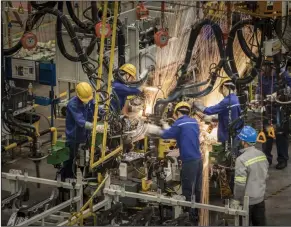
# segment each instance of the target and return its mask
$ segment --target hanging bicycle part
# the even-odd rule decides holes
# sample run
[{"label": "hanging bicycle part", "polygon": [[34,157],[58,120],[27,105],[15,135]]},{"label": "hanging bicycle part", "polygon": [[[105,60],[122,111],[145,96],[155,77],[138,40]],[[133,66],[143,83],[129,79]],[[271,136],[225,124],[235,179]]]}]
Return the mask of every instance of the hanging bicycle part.
[{"label": "hanging bicycle part", "polygon": [[37,37],[34,33],[30,32],[28,32],[24,34],[21,38],[21,43],[23,48],[29,50],[30,50],[36,47],[37,45]]},{"label": "hanging bicycle part", "polygon": [[136,8],[136,15],[138,20],[146,19],[149,15],[149,11],[144,5],[144,3],[139,3]]},{"label": "hanging bicycle part", "polygon": [[100,23],[96,24],[95,29],[95,33],[98,38],[101,38],[103,32],[104,32],[104,34],[105,38],[109,38],[111,36],[112,32],[111,28],[109,24],[105,24],[105,26],[104,31],[103,31],[102,26],[102,22],[98,22]]}]

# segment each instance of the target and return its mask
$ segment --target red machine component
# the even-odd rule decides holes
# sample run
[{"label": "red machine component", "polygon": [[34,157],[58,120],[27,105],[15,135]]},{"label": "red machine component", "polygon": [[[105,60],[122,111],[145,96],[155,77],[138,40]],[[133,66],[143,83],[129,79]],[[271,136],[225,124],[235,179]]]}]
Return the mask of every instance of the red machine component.
[{"label": "red machine component", "polygon": [[160,29],[159,31],[155,33],[154,37],[155,43],[158,47],[162,48],[168,44],[169,39],[169,35],[167,31],[163,29]]},{"label": "red machine component", "polygon": [[22,45],[24,49],[30,50],[36,47],[37,43],[38,39],[37,41],[37,36],[33,33],[31,32],[27,32],[29,33],[25,33],[22,37],[21,40]]},{"label": "red machine component", "polygon": [[[98,22],[100,23],[96,24],[95,29],[96,36],[100,38],[102,34],[102,22]],[[111,28],[109,24],[105,24],[105,38],[106,38],[110,37],[112,32]]]},{"label": "red machine component", "polygon": [[136,11],[137,18],[140,20],[142,19],[146,19],[149,15],[149,10],[145,7],[143,3],[139,3],[137,6]]}]

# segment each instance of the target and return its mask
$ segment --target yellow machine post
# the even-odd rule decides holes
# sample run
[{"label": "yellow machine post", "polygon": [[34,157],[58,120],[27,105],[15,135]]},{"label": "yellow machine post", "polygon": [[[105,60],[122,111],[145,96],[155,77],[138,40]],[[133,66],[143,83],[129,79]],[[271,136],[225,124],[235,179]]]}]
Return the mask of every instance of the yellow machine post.
[{"label": "yellow machine post", "polygon": [[[112,85],[113,71],[113,67],[115,50],[116,36],[117,26],[118,6],[118,1],[115,1],[114,6],[114,12],[113,27],[111,43],[110,59],[109,66],[109,71],[108,80],[107,85],[108,83],[107,90],[107,94],[111,94],[112,90]],[[101,157],[102,161],[104,161],[106,149],[107,133],[108,126],[108,122],[107,118],[104,122],[104,130],[102,148],[102,153]],[[110,99],[107,99],[106,102],[106,108],[109,108],[110,103]]]},{"label": "yellow machine post", "polygon": [[[106,156],[105,157],[106,148],[107,136],[108,122],[106,119],[104,122],[104,129],[101,153],[101,157],[98,161],[94,163],[95,144],[96,132],[97,117],[96,112],[98,111],[98,107],[96,111],[96,106],[97,102],[96,100],[95,108],[93,129],[92,138],[91,155],[90,164],[90,168],[92,169],[98,166],[104,162],[105,161],[122,151],[123,146],[120,146],[116,149]],[[111,94],[112,89],[112,85],[111,83],[113,76],[113,68],[116,38],[117,23],[118,9],[118,1],[115,1],[114,8],[114,14],[113,27],[111,45],[110,55],[109,70],[108,81],[107,94]],[[106,108],[108,108],[110,103],[110,100],[108,99],[105,104]],[[103,14],[103,20],[107,16]],[[100,55],[100,59],[102,56],[103,59],[103,54],[101,57],[101,52]],[[105,3],[106,7],[106,12],[107,10],[107,6]],[[105,6],[104,9],[103,13],[105,12]],[[93,135],[94,133],[94,129],[95,131],[95,135]],[[96,114],[96,119],[95,117]]]},{"label": "yellow machine post", "polygon": [[[103,10],[102,21],[102,26],[101,41],[99,59],[99,65],[97,81],[96,85],[96,89],[99,90],[100,90],[101,85],[103,61],[104,55],[104,50],[105,32],[105,28],[107,13],[107,9],[108,3],[109,2],[105,1]],[[95,108],[93,122],[92,140],[91,143],[90,162],[90,167],[92,170],[92,166],[94,162],[94,158],[96,141],[96,128],[98,115],[98,111],[99,95],[97,92],[95,95]]]},{"label": "yellow machine post", "polygon": [[56,145],[57,139],[57,128],[53,127],[50,128],[50,129],[53,134],[52,141],[52,145]]}]

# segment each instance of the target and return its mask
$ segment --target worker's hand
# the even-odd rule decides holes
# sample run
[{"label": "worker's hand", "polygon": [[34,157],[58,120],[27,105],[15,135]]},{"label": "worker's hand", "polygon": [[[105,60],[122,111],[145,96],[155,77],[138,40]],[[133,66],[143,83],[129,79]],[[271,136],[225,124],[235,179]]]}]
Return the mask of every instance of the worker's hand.
[{"label": "worker's hand", "polygon": [[93,128],[93,124],[91,122],[87,122],[86,120],[85,125],[85,129],[90,130],[94,129]]},{"label": "worker's hand", "polygon": [[146,134],[149,135],[155,135],[160,136],[162,134],[162,130],[159,126],[151,124],[149,124],[147,125]]},{"label": "worker's hand", "polygon": [[196,101],[193,103],[196,108],[198,108],[201,112],[205,112],[204,111],[206,108],[204,105],[199,102]]},{"label": "worker's hand", "polygon": [[206,115],[203,117],[203,121],[206,123],[211,123],[213,118],[214,117]]},{"label": "worker's hand", "polygon": [[240,201],[232,199],[230,201],[230,208],[234,209],[238,209],[242,206],[240,206]]},{"label": "worker's hand", "polygon": [[103,133],[104,131],[104,125],[97,125],[96,128],[96,132],[99,133]]},{"label": "worker's hand", "polygon": [[162,126],[163,129],[166,130],[170,128],[169,124],[165,121],[162,119],[161,118],[160,122]]}]

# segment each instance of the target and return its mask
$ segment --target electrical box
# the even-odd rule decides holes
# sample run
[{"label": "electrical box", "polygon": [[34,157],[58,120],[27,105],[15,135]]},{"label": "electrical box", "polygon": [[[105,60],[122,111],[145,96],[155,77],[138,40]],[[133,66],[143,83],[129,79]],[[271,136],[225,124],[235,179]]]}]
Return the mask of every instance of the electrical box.
[{"label": "electrical box", "polygon": [[272,40],[265,41],[264,44],[264,51],[266,56],[273,56],[279,53],[282,47],[282,44],[280,40],[278,39],[270,39]]},{"label": "electrical box", "polygon": [[12,79],[21,79],[35,81],[36,79],[36,62],[33,60],[17,59],[13,58],[12,57],[11,62],[12,76],[11,74]]}]

